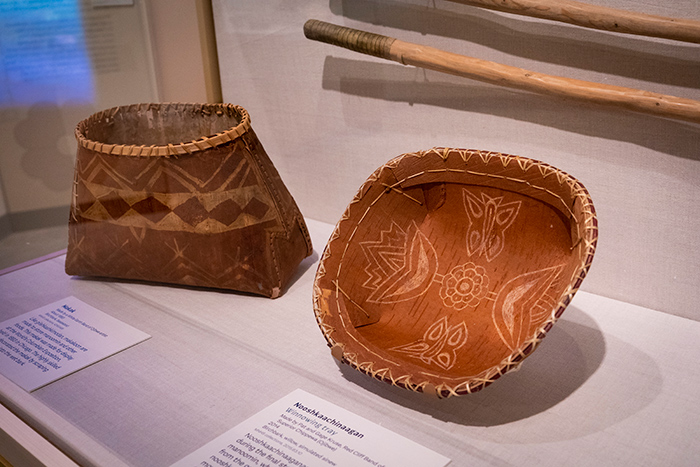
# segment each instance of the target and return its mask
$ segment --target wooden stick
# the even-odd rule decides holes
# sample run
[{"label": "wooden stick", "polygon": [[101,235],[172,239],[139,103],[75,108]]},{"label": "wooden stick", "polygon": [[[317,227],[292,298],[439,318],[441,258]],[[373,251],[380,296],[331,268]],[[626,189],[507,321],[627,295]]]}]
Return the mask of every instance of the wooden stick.
[{"label": "wooden stick", "polygon": [[569,0],[449,0],[454,2],[492,9],[505,12],[558,21],[585,27],[616,32],[663,38],[694,43],[700,43],[700,21],[680,18],[675,18],[652,15],[616,9]]},{"label": "wooden stick", "polygon": [[613,105],[634,111],[647,113],[696,123],[700,123],[700,101],[666,95],[629,88],[596,83],[543,74],[523,69],[465,56],[380,35],[344,27],[316,20],[308,20],[304,26],[304,33],[307,38],[327,43],[404,64],[451,74],[489,83],[543,94],[569,98],[609,105]]}]

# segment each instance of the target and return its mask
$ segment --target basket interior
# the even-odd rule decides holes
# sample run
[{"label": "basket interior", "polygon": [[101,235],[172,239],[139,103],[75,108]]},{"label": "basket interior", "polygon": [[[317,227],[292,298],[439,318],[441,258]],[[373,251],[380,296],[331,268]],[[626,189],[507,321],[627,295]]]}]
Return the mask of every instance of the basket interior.
[{"label": "basket interior", "polygon": [[581,265],[583,250],[573,245],[571,219],[550,204],[529,196],[496,187],[451,183],[431,183],[413,186],[401,192],[388,192],[380,196],[358,224],[340,259],[336,284],[340,289],[335,306],[349,317],[358,340],[388,361],[403,362],[403,367],[414,366],[446,378],[459,378],[480,373],[499,364],[537,335],[537,330],[552,319],[558,303]]},{"label": "basket interior", "polygon": [[232,106],[212,106],[188,104],[149,104],[149,105],[118,108],[116,112],[103,112],[86,121],[79,130],[86,139],[105,144],[114,144],[130,146],[162,146],[187,142],[197,140],[223,132],[240,124],[242,117]]}]

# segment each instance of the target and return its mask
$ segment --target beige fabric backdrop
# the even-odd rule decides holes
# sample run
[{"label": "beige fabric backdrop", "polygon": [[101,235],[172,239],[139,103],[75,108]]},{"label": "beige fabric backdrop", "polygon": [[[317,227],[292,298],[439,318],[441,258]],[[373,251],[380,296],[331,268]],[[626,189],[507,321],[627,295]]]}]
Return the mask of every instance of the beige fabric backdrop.
[{"label": "beige fabric backdrop", "polygon": [[[224,100],[244,106],[250,112],[254,128],[306,217],[335,223],[361,183],[376,168],[396,155],[437,146],[447,146],[492,150],[539,159],[563,169],[581,180],[591,193],[599,215],[600,239],[596,257],[583,290],[693,319],[700,320],[700,203],[700,125],[535,95],[404,66],[305,39],[302,28],[306,19],[315,18],[545,73],[638,88],[700,100],[700,45],[610,33],[481,9],[442,0],[258,0],[214,0],[214,12]],[[599,4],[656,14],[700,19],[700,4],[695,0],[676,0],[654,4],[641,0],[596,0]]]}]

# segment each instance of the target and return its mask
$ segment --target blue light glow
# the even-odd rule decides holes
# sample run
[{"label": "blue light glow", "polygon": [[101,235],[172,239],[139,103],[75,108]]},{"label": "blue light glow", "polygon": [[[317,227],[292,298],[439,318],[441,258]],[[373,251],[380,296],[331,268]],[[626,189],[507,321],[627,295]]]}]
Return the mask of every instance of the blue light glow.
[{"label": "blue light glow", "polygon": [[24,106],[42,102],[62,103],[89,103],[94,101],[94,86],[90,58],[86,45],[79,0],[0,0],[0,107]]}]

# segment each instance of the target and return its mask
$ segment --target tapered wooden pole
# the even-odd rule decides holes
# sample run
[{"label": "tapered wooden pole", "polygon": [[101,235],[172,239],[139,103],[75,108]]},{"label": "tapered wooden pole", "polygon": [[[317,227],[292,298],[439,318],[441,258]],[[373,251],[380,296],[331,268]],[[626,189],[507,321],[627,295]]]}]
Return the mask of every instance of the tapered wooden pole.
[{"label": "tapered wooden pole", "polygon": [[304,32],[307,38],[346,48],[352,50],[405,64],[455,75],[503,86],[544,94],[621,107],[629,110],[693,122],[700,123],[700,101],[629,88],[602,84],[549,75],[457,54],[430,47],[403,41],[390,37],[344,27],[316,20],[308,20],[304,26]]},{"label": "tapered wooden pole", "polygon": [[622,33],[641,35],[695,43],[700,43],[700,21],[687,19],[658,16],[588,4],[571,0],[450,0],[454,2],[492,9],[505,12],[564,22],[579,26]]}]

